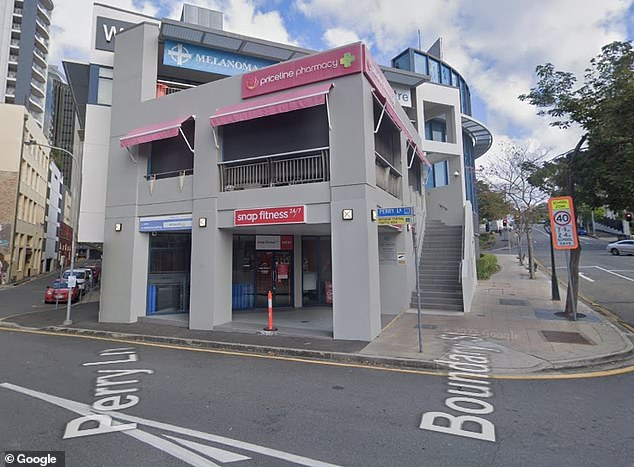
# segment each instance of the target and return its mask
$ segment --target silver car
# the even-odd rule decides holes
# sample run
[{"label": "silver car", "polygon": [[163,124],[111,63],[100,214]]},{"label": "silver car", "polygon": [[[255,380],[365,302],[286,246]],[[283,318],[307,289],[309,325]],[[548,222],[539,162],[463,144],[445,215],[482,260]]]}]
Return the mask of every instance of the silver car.
[{"label": "silver car", "polygon": [[630,255],[634,254],[634,240],[619,240],[621,241],[614,242],[607,245],[606,250],[613,255],[618,255],[622,254],[626,255]]}]

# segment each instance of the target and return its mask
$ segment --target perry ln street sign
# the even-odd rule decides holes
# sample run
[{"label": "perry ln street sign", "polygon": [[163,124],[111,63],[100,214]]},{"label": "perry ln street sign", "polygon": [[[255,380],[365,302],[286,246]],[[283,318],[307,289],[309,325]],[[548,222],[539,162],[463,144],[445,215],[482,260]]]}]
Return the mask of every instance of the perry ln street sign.
[{"label": "perry ln street sign", "polygon": [[569,250],[577,248],[578,242],[573,202],[571,197],[567,196],[550,198],[548,202],[551,228],[551,232],[554,248],[558,250]]},{"label": "perry ln street sign", "polygon": [[379,208],[377,211],[377,220],[379,225],[392,225],[411,224],[413,221],[413,207],[395,207],[393,208]]}]

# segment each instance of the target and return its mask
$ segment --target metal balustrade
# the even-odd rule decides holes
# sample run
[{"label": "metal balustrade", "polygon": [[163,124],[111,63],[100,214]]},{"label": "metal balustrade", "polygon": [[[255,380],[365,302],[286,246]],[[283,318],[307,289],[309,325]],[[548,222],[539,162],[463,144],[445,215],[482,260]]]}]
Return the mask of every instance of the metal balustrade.
[{"label": "metal balustrade", "polygon": [[220,169],[221,191],[228,191],[312,183],[330,181],[329,158],[329,151],[324,148],[315,150],[294,152],[281,155],[264,156],[245,160],[219,163]]},{"label": "metal balustrade", "polygon": [[194,85],[189,85],[185,84],[159,80],[156,84],[156,97],[161,97],[167,95],[173,94],[177,92],[194,87]]},{"label": "metal balustrade", "polygon": [[376,185],[380,188],[397,198],[401,198],[401,185],[402,177],[401,173],[384,158],[379,153],[375,152],[376,180]]}]

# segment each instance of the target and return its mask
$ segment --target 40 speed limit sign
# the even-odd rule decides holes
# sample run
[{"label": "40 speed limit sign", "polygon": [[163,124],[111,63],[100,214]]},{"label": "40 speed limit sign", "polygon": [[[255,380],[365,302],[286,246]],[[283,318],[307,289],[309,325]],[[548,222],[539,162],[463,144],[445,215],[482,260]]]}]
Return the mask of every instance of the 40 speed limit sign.
[{"label": "40 speed limit sign", "polygon": [[578,248],[578,241],[573,202],[571,197],[566,196],[554,197],[549,199],[548,203],[551,232],[554,248],[558,250],[569,250]]}]

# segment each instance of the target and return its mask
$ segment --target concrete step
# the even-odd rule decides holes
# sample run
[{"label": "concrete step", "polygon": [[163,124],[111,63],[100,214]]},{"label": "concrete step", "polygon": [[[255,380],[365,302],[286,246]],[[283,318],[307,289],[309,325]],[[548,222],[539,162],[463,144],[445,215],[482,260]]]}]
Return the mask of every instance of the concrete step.
[{"label": "concrete step", "polygon": [[[421,303],[427,306],[432,305],[441,305],[445,304],[450,305],[458,305],[462,306],[463,302],[463,297],[435,297],[425,296],[421,294]],[[415,293],[412,297],[412,302],[416,303],[416,296]]]},{"label": "concrete step", "polygon": [[[462,303],[463,298],[462,293],[454,292],[428,292],[422,293],[421,291],[421,303],[424,301],[436,302],[445,303],[453,303],[457,302]],[[411,300],[415,302],[417,294],[414,292],[411,296]]]},{"label": "concrete step", "polygon": [[[424,310],[450,311],[455,312],[464,312],[463,305],[458,305],[440,304],[428,305],[421,303],[421,309]],[[410,308],[417,309],[417,305],[415,301],[410,302]]]}]

